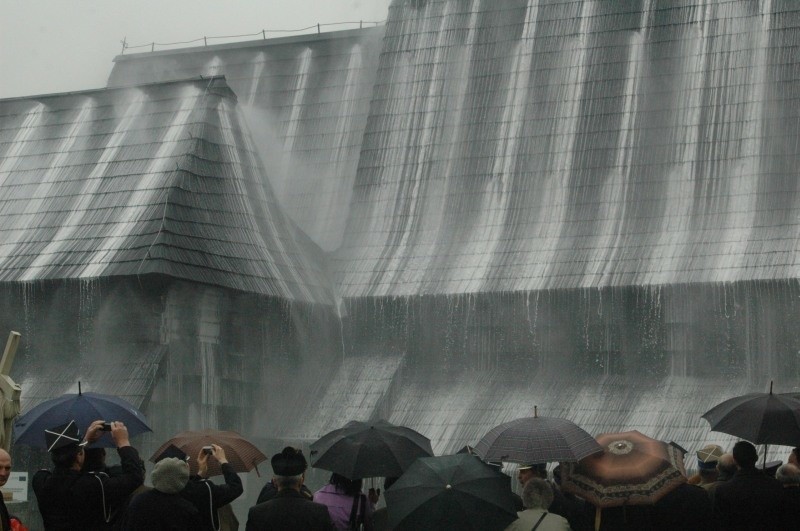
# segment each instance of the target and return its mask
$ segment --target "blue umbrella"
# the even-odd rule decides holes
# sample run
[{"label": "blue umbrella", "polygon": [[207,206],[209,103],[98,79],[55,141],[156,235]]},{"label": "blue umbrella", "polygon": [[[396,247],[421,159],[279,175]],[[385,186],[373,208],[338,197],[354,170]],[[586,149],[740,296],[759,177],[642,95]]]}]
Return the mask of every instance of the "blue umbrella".
[{"label": "blue umbrella", "polygon": [[[14,437],[15,443],[46,449],[45,430],[74,420],[83,435],[94,420],[119,421],[124,423],[128,430],[130,436],[152,431],[147,424],[144,415],[131,404],[117,397],[90,392],[82,393],[79,386],[79,394],[66,394],[39,404],[26,413],[18,417],[14,425]],[[91,446],[97,447],[115,447],[110,434],[105,434]]]}]

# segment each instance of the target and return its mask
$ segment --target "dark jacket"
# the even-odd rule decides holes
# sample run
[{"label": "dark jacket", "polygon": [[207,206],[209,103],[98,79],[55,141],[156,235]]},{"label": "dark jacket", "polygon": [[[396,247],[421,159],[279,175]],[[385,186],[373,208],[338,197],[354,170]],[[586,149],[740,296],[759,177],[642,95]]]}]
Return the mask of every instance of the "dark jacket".
[{"label": "dark jacket", "polygon": [[166,494],[154,489],[139,494],[133,498],[125,515],[122,527],[122,531],[194,531],[201,528],[200,516],[196,507],[178,494]]},{"label": "dark jacket", "polygon": [[[275,498],[278,492],[272,481],[268,481],[260,491],[256,504],[260,504]],[[313,502],[313,494],[304,483],[301,487],[301,494]]]},{"label": "dark jacket", "polygon": [[5,530],[10,530],[10,519],[8,511],[3,499],[0,495],[0,529]]},{"label": "dark jacket", "polygon": [[35,493],[46,531],[72,531],[78,529],[88,531],[111,529],[116,517],[131,493],[144,482],[144,466],[137,451],[131,446],[118,449],[123,471],[120,475],[112,477],[105,475],[56,468],[53,472],[42,470],[36,472],[32,479],[32,488]]},{"label": "dark jacket", "polygon": [[779,529],[781,505],[784,498],[782,487],[778,481],[755,469],[741,469],[727,482],[719,485],[716,489],[714,500],[714,517],[720,529],[735,531],[743,531],[771,529]]},{"label": "dark jacket", "polygon": [[191,476],[189,481],[180,495],[191,503],[198,509],[201,521],[200,531],[213,531],[219,528],[219,519],[217,513],[217,509],[232,502],[244,492],[241,480],[229,463],[223,463],[221,467],[225,482],[224,484],[216,484],[211,481],[195,476]]},{"label": "dark jacket", "polygon": [[782,517],[782,529],[786,531],[795,530],[800,526],[800,486],[793,486],[789,487],[783,487],[783,507],[781,515]]},{"label": "dark jacket", "polygon": [[653,528],[659,530],[706,531],[711,527],[712,517],[712,509],[710,499],[706,490],[699,486],[683,483],[659,499],[653,506],[652,515]]},{"label": "dark jacket", "polygon": [[295,490],[286,489],[279,492],[274,499],[254,506],[250,508],[245,531],[336,531],[326,506],[311,501]]},{"label": "dark jacket", "polygon": [[560,487],[551,483],[554,496],[553,501],[548,509],[548,512],[564,517],[568,522],[572,531],[591,531],[593,528],[592,523],[587,516],[584,502],[572,496],[562,492]]}]

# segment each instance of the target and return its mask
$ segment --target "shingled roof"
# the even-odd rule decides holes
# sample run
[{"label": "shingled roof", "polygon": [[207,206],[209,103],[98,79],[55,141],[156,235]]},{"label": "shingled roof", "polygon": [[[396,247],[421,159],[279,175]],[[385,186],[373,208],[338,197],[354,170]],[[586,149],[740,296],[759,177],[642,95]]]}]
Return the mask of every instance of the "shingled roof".
[{"label": "shingled roof", "polygon": [[110,86],[148,81],[163,81],[200,75],[225,75],[227,82],[247,108],[248,124],[261,151],[269,155],[269,174],[280,203],[304,231],[325,250],[334,250],[341,243],[377,66],[384,27],[371,28],[148,53],[126,54],[117,57],[108,82]]},{"label": "shingled roof", "polygon": [[800,118],[800,65],[796,57],[800,2],[703,1],[585,2],[571,0],[487,2],[455,0],[394,1],[390,9],[344,244],[338,252],[337,279],[345,297],[496,292],[800,278]]},{"label": "shingled roof", "polygon": [[154,273],[297,301],[331,303],[332,297],[321,263],[321,251],[283,215],[264,176],[263,166],[237,110],[237,99],[221,77],[120,88],[0,100],[0,281],[13,282],[70,278],[91,278]]}]

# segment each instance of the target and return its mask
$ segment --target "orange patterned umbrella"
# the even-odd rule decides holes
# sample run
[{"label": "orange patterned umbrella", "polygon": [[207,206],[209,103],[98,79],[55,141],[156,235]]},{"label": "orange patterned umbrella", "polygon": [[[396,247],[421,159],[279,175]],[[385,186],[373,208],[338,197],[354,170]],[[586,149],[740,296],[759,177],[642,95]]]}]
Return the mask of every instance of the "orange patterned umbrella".
[{"label": "orange patterned umbrella", "polygon": [[628,505],[652,504],[687,480],[681,451],[674,446],[648,437],[637,431],[620,433],[603,434],[597,437],[597,441],[603,449],[602,453],[589,456],[576,463],[562,463],[562,490],[574,493],[600,508]]}]

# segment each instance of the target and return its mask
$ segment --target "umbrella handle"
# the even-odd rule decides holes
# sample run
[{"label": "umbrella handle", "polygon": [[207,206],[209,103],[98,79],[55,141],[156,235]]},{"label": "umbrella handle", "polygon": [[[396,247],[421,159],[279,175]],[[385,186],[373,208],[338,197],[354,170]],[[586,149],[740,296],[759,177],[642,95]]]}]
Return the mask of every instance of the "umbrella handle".
[{"label": "umbrella handle", "polygon": [[595,520],[594,527],[595,531],[599,531],[601,522],[601,509],[600,507],[596,507],[595,516]]}]

